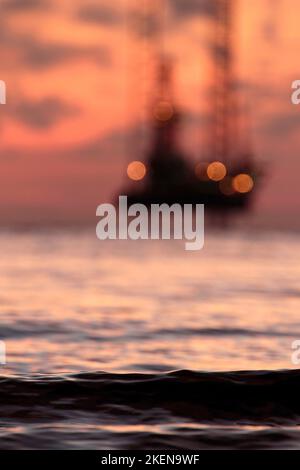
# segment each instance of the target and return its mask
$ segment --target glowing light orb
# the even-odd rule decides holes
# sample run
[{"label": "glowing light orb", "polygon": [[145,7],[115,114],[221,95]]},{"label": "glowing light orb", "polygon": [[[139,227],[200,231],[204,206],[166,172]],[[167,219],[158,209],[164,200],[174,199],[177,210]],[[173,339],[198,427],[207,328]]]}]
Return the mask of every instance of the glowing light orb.
[{"label": "glowing light orb", "polygon": [[145,177],[146,173],[146,166],[140,161],[133,161],[128,165],[127,170],[127,174],[130,179],[134,181],[139,181],[143,179]]},{"label": "glowing light orb", "polygon": [[251,192],[254,186],[254,182],[251,176],[247,174],[240,174],[236,176],[235,176],[233,180],[233,187],[235,191],[242,194]]},{"label": "glowing light orb", "polygon": [[207,169],[207,176],[212,180],[218,182],[224,179],[227,173],[227,170],[225,166],[222,162],[217,161],[215,162],[210,163]]}]

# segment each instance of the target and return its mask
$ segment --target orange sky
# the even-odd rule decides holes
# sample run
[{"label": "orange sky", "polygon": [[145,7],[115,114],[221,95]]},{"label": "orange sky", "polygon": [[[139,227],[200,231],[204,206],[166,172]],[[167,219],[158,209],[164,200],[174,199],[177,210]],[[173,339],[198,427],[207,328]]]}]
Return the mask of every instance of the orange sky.
[{"label": "orange sky", "polygon": [[[153,82],[151,62],[154,50],[149,41],[135,31],[134,12],[146,8],[147,0],[128,0],[2,0],[0,8],[1,59],[0,78],[6,81],[8,90],[7,105],[0,108],[2,124],[1,128],[0,215],[2,223],[93,220],[96,207],[99,203],[110,198],[124,179],[126,163],[133,158],[138,158],[139,145],[132,137],[134,128],[140,124]],[[291,81],[299,78],[298,57],[300,30],[298,23],[299,0],[236,0],[236,67],[244,92],[243,100],[248,104],[254,147],[259,160],[272,163],[270,174],[256,204],[258,212],[276,213],[278,208],[294,214],[300,207],[299,165],[298,160],[300,109],[291,105],[290,96]],[[207,90],[213,69],[208,55],[212,37],[212,20],[209,8],[210,0],[170,0],[164,12],[165,50],[174,58],[175,72],[174,94],[186,117],[182,131],[182,146],[196,158],[201,157],[201,145],[205,131],[201,121],[207,109]],[[148,2],[155,13],[155,1]]]}]

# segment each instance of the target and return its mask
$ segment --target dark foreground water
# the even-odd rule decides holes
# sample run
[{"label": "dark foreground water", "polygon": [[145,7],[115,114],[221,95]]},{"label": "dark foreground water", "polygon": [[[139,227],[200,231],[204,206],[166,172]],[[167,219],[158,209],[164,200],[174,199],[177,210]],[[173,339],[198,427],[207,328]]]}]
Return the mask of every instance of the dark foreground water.
[{"label": "dark foreground water", "polygon": [[1,433],[1,449],[8,449],[155,449],[217,449],[290,448],[299,448],[300,433],[297,427],[300,422],[300,373],[295,371],[268,372],[203,373],[188,371],[178,371],[167,374],[129,374],[87,373],[65,376],[21,378],[13,377],[1,379],[0,401]]},{"label": "dark foreground water", "polygon": [[[203,252],[187,254],[182,243],[100,243],[92,233],[53,232],[20,234],[4,232],[0,237],[2,251],[0,261],[0,339],[6,343],[7,364],[0,368],[0,449],[205,449],[300,448],[300,373],[292,360],[292,342],[300,339],[299,313],[300,305],[300,243],[297,235],[227,233],[223,235],[209,234]],[[227,372],[247,369],[252,372]]]}]

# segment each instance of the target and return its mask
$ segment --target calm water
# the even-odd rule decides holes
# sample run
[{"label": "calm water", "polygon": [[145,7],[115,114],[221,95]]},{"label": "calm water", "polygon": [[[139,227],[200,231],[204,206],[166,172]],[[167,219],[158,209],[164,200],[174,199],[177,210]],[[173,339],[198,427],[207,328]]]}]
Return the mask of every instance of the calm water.
[{"label": "calm water", "polygon": [[[1,234],[0,283],[1,339],[5,341],[7,350],[7,365],[1,368],[0,448],[203,448],[300,447],[297,401],[290,395],[300,390],[298,373],[270,374],[213,374],[217,371],[296,369],[291,362],[291,342],[300,338],[299,312],[300,308],[300,237],[294,234],[244,233],[207,234],[205,249],[200,252],[184,252],[184,244],[175,242],[98,242],[92,232],[6,233]],[[262,402],[252,403],[253,387],[261,387],[253,395]],[[169,371],[183,371],[169,375]]]}]

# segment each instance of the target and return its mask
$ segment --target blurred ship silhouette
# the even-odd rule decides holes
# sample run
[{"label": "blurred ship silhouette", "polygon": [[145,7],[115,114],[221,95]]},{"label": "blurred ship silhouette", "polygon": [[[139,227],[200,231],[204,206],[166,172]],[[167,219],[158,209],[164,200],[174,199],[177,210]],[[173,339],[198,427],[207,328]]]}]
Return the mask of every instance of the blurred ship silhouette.
[{"label": "blurred ship silhouette", "polygon": [[231,34],[233,10],[233,0],[216,0],[216,31],[214,52],[215,58],[215,86],[213,92],[211,134],[211,141],[208,158],[195,164],[179,150],[178,139],[178,130],[181,120],[181,115],[174,103],[171,91],[172,87],[172,64],[166,57],[161,58],[158,65],[156,98],[151,107],[151,118],[149,124],[152,130],[150,147],[147,154],[138,161],[131,162],[127,169],[127,174],[132,183],[123,190],[122,194],[127,194],[129,204],[142,203],[148,206],[154,203],[205,204],[206,208],[223,214],[248,209],[258,186],[261,173],[249,148],[237,149],[236,141],[239,130],[236,85],[233,72]]}]

